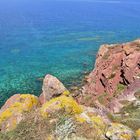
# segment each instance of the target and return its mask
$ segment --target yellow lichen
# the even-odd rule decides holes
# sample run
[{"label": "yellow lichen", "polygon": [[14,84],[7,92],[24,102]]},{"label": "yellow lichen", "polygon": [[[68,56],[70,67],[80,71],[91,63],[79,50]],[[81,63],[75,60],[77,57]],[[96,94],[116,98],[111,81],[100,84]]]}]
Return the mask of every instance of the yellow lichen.
[{"label": "yellow lichen", "polygon": [[131,135],[127,134],[122,134],[121,137],[121,139],[126,140],[131,140]]},{"label": "yellow lichen", "polygon": [[136,136],[139,137],[140,137],[140,127],[136,132]]},{"label": "yellow lichen", "polygon": [[94,128],[98,128],[96,129],[100,130],[101,133],[104,131],[106,126],[103,120],[100,116],[93,116],[92,115],[91,120],[94,126]]},{"label": "yellow lichen", "polygon": [[86,122],[86,118],[80,116],[76,116],[76,121],[82,123]]},{"label": "yellow lichen", "polygon": [[1,113],[0,114],[0,124],[8,119],[12,116],[16,114],[21,113],[25,111],[29,111],[35,106],[38,104],[38,100],[34,95],[26,94],[22,94],[24,95],[20,95],[19,99],[8,108]]},{"label": "yellow lichen", "polygon": [[101,117],[97,116],[92,116],[91,119],[93,123],[95,123],[100,126],[104,126],[105,125],[103,119]]},{"label": "yellow lichen", "polygon": [[70,95],[70,92],[67,90],[63,92],[63,95],[67,95],[66,96]]},{"label": "yellow lichen", "polygon": [[8,118],[12,116],[12,111],[11,113],[10,109],[5,110],[1,115],[0,118],[0,123]]},{"label": "yellow lichen", "polygon": [[32,109],[33,106],[38,104],[38,99],[33,95],[28,94],[24,94],[20,96],[20,100],[23,101],[21,100],[25,101],[23,103],[23,107],[24,111],[28,111]]},{"label": "yellow lichen", "polygon": [[82,106],[79,106],[75,100],[71,97],[69,97],[62,95],[62,96],[55,98],[52,99],[44,104],[41,109],[41,113],[43,117],[47,117],[49,113],[58,110],[64,109],[66,113],[71,114],[71,115],[74,114],[79,114],[83,111],[81,107]]}]

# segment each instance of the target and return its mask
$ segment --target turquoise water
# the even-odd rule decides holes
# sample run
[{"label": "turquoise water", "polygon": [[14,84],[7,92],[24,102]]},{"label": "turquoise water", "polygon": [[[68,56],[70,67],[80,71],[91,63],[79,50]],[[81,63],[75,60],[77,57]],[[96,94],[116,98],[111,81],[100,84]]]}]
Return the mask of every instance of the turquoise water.
[{"label": "turquoise water", "polygon": [[89,71],[93,68],[96,55],[100,45],[106,43],[115,43],[129,41],[140,37],[140,5],[139,1],[127,1],[123,2],[117,1],[78,1],[61,1],[31,0],[1,0],[0,3],[0,105],[4,103],[7,98],[16,93],[32,93],[36,95],[40,95],[42,82],[36,79],[44,77],[48,73],[56,76],[68,86],[79,83],[85,71]]}]

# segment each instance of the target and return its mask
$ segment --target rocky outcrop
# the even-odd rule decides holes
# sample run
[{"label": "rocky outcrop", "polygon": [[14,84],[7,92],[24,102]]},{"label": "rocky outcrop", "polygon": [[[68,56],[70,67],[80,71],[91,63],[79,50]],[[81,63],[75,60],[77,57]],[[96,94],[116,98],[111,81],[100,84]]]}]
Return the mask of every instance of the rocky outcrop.
[{"label": "rocky outcrop", "polygon": [[64,86],[57,78],[53,76],[48,74],[49,75],[46,75],[43,81],[43,85],[42,90],[43,91],[39,98],[39,99],[41,103],[41,104],[45,104],[44,103],[52,98],[59,96],[64,92],[68,90],[64,87]]},{"label": "rocky outcrop", "polygon": [[[43,139],[45,138],[54,140],[57,139],[81,139],[90,140],[94,139],[107,140],[131,140],[135,138],[135,133],[128,127],[120,123],[112,123],[112,120],[106,115],[109,111],[102,105],[97,101],[95,101],[99,108],[91,107],[87,107],[79,104],[75,101],[70,92],[66,90],[62,91],[60,95],[59,93],[57,98],[57,94],[40,106],[38,99],[36,96],[28,94],[17,94],[8,99],[4,106],[0,109],[0,139],[4,140],[7,139],[15,140],[16,139],[22,139],[24,134],[24,139],[29,139],[29,136],[35,140],[39,137],[39,138]],[[10,131],[8,130],[12,130],[12,134],[18,133],[18,135],[14,135],[11,139],[11,135],[6,135]],[[139,128],[136,132],[137,139],[139,137]],[[56,81],[56,88],[55,87],[55,83],[53,83],[54,89],[58,88],[58,85]],[[4,132],[4,137],[1,137],[1,132]],[[31,136],[34,135],[34,137]],[[48,96],[48,91],[47,94]],[[57,93],[59,92],[54,92]]]},{"label": "rocky outcrop", "polygon": [[[127,43],[122,44],[108,45],[102,45],[98,52],[94,70],[93,70],[87,78],[87,82],[83,88],[83,93],[79,99],[81,102],[87,105],[91,105],[93,103],[97,100],[101,103],[106,106],[108,106],[112,100],[112,99],[117,98],[122,94],[123,94],[125,90],[125,96],[123,95],[125,98],[130,99],[133,95],[133,100],[134,98],[134,91],[138,90],[138,86],[137,89],[134,89],[134,82],[137,81],[137,84],[140,83],[140,40],[135,40],[135,41]],[[86,96],[90,96],[90,102],[84,100],[85,95]],[[129,90],[132,90],[132,85],[133,87],[133,92],[129,92]],[[121,104],[116,105],[121,107]]]},{"label": "rocky outcrop", "polygon": [[68,97],[64,95],[62,95],[62,96],[54,98],[55,99],[52,99],[44,104],[41,109],[41,112],[42,116],[46,117],[50,114],[55,112],[56,113],[58,111],[65,111],[65,113],[73,115],[74,114],[80,114],[82,111],[82,109],[72,97]]},{"label": "rocky outcrop", "polygon": [[18,123],[19,125],[19,123],[23,118],[23,113],[26,112],[33,110],[31,109],[37,108],[39,101],[38,103],[38,98],[36,96],[28,94],[17,94],[15,95],[14,95],[10,98],[9,98],[1,109],[0,112],[0,131],[8,131],[15,128]]}]

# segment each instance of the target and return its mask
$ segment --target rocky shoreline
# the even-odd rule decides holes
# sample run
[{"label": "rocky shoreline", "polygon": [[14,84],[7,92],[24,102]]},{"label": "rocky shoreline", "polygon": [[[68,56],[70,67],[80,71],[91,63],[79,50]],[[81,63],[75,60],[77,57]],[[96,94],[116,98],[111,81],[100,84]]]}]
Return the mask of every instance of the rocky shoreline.
[{"label": "rocky shoreline", "polygon": [[100,48],[97,57],[94,70],[89,75],[85,77],[84,84],[81,88],[73,87],[69,90],[55,77],[51,75],[46,75],[43,81],[42,92],[39,97],[29,94],[16,94],[9,98],[0,110],[0,140],[28,140],[32,138],[34,140],[54,140],[58,139],[82,140],[140,140],[140,70],[140,40],[136,40],[131,42],[121,44],[103,45]]}]

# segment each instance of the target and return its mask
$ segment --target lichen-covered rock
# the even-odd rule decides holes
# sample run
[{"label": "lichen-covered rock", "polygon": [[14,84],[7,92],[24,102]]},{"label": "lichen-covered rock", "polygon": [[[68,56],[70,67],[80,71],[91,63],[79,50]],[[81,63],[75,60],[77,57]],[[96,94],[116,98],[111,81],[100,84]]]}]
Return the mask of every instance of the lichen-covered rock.
[{"label": "lichen-covered rock", "polygon": [[126,126],[123,125],[118,123],[114,123],[110,124],[110,125],[106,133],[106,137],[109,139],[114,140],[134,140],[134,134],[132,130]]},{"label": "lichen-covered rock", "polygon": [[81,111],[83,111],[81,106],[77,104],[77,103],[72,97],[68,97],[64,95],[62,95],[62,96],[54,98],[49,101],[48,101],[43,105],[41,109],[41,113],[43,117],[47,117],[49,114],[62,110],[66,111],[65,112],[65,113],[73,115],[75,114],[79,114],[83,112]]},{"label": "lichen-covered rock", "polygon": [[15,128],[17,124],[21,121],[23,117],[23,113],[37,107],[38,105],[38,98],[36,96],[28,94],[17,94],[8,99],[4,106],[1,108],[0,113],[0,129],[1,131],[5,131],[10,130]]},{"label": "lichen-covered rock", "polygon": [[51,75],[47,74],[49,75],[46,75],[43,81],[43,85],[42,90],[43,91],[39,98],[39,99],[41,103],[42,104],[43,104],[47,101],[48,101],[52,98],[60,96],[63,92],[67,91],[67,90],[63,84],[55,77]]},{"label": "lichen-covered rock", "polygon": [[[96,133],[95,135],[99,138],[97,139],[104,140],[105,140],[105,133],[107,126],[107,124],[101,116],[99,115],[87,112],[84,112],[75,116],[75,119],[77,123],[82,123],[80,124],[84,126],[85,125],[87,129],[90,129],[88,130],[92,131]],[[89,135],[91,134],[88,135],[93,139],[95,137],[91,136],[94,134]]]}]

